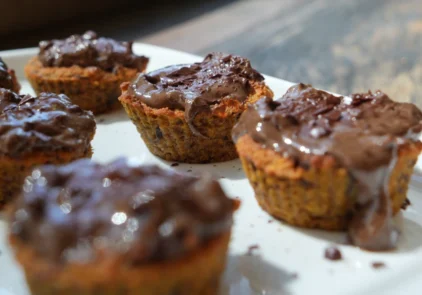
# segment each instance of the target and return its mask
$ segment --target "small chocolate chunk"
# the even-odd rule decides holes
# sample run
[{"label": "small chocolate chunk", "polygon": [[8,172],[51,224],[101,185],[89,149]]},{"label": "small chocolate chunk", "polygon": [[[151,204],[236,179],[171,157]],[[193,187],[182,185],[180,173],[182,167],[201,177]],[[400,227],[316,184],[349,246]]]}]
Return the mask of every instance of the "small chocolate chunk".
[{"label": "small chocolate chunk", "polygon": [[342,260],[342,255],[340,251],[337,247],[333,246],[329,246],[331,247],[326,248],[324,253],[324,257],[327,259],[335,261],[340,260]]},{"label": "small chocolate chunk", "polygon": [[257,244],[254,244],[249,246],[247,251],[245,255],[248,256],[252,256],[256,254],[256,250],[257,252],[260,248],[261,247]]},{"label": "small chocolate chunk", "polygon": [[295,272],[290,274],[290,278],[294,279],[298,279],[299,278],[299,274]]},{"label": "small chocolate chunk", "polygon": [[406,210],[408,206],[411,206],[411,203],[409,199],[407,197],[406,199],[402,205],[401,208],[402,210]]},{"label": "small chocolate chunk", "polygon": [[372,262],[371,266],[375,269],[385,268],[386,266],[387,265],[383,262]]}]

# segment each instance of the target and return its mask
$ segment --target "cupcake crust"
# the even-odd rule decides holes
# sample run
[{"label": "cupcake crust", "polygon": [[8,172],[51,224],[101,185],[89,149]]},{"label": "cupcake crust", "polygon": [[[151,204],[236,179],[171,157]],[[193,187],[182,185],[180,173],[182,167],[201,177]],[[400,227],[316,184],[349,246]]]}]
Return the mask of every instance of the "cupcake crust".
[{"label": "cupcake crust", "polygon": [[[339,166],[335,159],[329,156],[315,157],[312,166],[308,169],[298,166],[292,159],[284,157],[272,150],[264,148],[253,140],[248,134],[240,138],[236,145],[243,168],[255,192],[256,199],[261,207],[270,214],[293,225],[309,228],[318,228],[328,230],[346,230],[356,209],[355,205],[357,197],[356,183],[346,169]],[[409,182],[419,154],[422,149],[422,143],[417,142],[405,146],[401,146],[398,155],[398,160],[391,175],[389,185],[389,193],[393,215],[399,212],[406,199]]]},{"label": "cupcake crust", "polygon": [[131,68],[119,67],[113,72],[108,72],[96,67],[88,67],[84,68],[79,66],[63,67],[44,67],[37,57],[33,57],[25,67],[25,73],[35,92],[39,94],[42,92],[63,93],[70,97],[73,103],[78,105],[85,110],[91,110],[94,114],[98,114],[115,109],[119,106],[117,98],[120,94],[120,84],[134,78],[139,70]]},{"label": "cupcake crust", "polygon": [[230,232],[212,240],[204,247],[178,260],[145,265],[136,268],[129,265],[122,265],[118,259],[109,255],[105,256],[95,264],[83,265],[74,264],[61,267],[53,266],[39,256],[29,247],[13,237],[9,240],[15,251],[18,262],[23,266],[28,284],[32,294],[37,295],[53,295],[57,294],[70,295],[78,294],[85,295],[99,294],[118,295],[167,295],[171,294],[190,295],[219,295],[220,278],[225,266],[230,237]]}]

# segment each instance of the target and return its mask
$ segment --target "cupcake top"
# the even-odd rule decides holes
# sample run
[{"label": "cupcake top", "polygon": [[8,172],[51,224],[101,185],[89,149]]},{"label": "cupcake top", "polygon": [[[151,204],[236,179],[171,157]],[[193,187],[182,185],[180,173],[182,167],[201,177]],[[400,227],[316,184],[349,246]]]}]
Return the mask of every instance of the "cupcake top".
[{"label": "cupcake top", "polygon": [[18,91],[20,90],[20,86],[16,78],[13,70],[9,69],[7,65],[4,62],[2,58],[0,58],[0,88],[11,89],[9,90]]},{"label": "cupcake top", "polygon": [[25,181],[23,191],[14,204],[11,225],[11,234],[32,247],[40,255],[57,262],[88,262],[100,258],[101,253],[115,255],[130,265],[134,265],[177,258],[192,252],[211,239],[230,230],[232,223],[232,215],[235,208],[235,202],[226,196],[217,182],[207,177],[199,178],[177,174],[176,172],[161,169],[155,166],[139,166],[126,159],[119,159],[107,165],[100,165],[85,159],[63,166],[44,166],[35,170]]},{"label": "cupcake top", "polygon": [[243,102],[247,100],[249,95],[253,92],[252,81],[263,81],[264,77],[252,68],[249,60],[238,56],[219,53],[213,53],[206,56],[202,62],[191,64],[170,66],[147,74],[140,74],[136,80],[129,86],[129,91],[140,101],[153,108],[166,108],[185,111],[188,120],[191,120],[200,110],[209,109],[211,105],[216,104],[227,98]]},{"label": "cupcake top", "polygon": [[[397,238],[392,228],[387,198],[388,193],[384,188],[384,184],[388,181],[398,155],[398,148],[402,145],[418,141],[422,128],[422,112],[413,104],[395,102],[382,92],[354,94],[349,97],[338,97],[304,84],[300,84],[290,88],[280,100],[262,99],[244,113],[233,130],[233,139],[236,141],[244,135],[248,135],[257,143],[295,161],[297,165],[306,169],[311,166],[318,165],[318,157],[327,155],[334,158],[337,165],[346,168],[354,180],[359,191],[357,200],[358,206],[367,205],[362,213],[355,214],[356,219],[352,220],[349,232],[354,243],[365,248],[376,250],[392,248]],[[374,225],[372,235],[367,232],[370,224]],[[379,213],[374,219],[374,212]]]},{"label": "cupcake top", "polygon": [[92,31],[88,31],[82,35],[73,35],[65,39],[60,40],[42,41],[39,44],[39,50],[38,58],[44,67],[69,67],[73,66],[88,67],[97,67],[107,71],[113,71],[117,67],[137,68],[140,72],[144,71],[148,62],[148,58],[141,56],[135,55],[132,50],[132,42],[121,42],[108,38],[98,37],[96,33]]},{"label": "cupcake top", "polygon": [[41,93],[38,97],[34,97],[27,95],[19,95],[9,90],[4,89],[0,89],[0,155],[5,155],[11,157],[18,157],[23,156],[28,153],[39,152],[54,151],[58,150],[72,152],[79,149],[85,149],[94,135],[96,126],[94,118],[91,112],[83,111],[79,106],[72,104],[68,98],[64,94]]}]

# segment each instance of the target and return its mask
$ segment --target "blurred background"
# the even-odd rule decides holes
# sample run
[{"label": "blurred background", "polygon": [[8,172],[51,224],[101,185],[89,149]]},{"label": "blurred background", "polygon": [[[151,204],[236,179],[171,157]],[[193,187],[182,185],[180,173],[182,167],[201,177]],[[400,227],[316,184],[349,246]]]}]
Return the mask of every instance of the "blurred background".
[{"label": "blurred background", "polygon": [[343,94],[361,91],[381,89],[398,101],[412,101],[422,107],[422,0],[213,0],[208,1],[186,0],[168,1],[122,0],[84,0],[62,1],[38,0],[21,0],[17,1],[1,1],[0,35],[2,39],[0,50],[37,46],[39,40],[66,37],[92,28],[100,34],[122,40],[133,40],[172,48],[196,54],[203,55],[211,51],[221,51],[238,54],[250,58],[254,67],[263,73],[294,82],[310,83],[317,87]]}]

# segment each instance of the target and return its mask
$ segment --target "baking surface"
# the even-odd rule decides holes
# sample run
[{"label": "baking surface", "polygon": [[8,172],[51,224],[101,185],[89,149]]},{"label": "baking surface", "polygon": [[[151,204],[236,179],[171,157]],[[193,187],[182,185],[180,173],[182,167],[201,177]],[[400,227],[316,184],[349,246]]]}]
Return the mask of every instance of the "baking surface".
[{"label": "baking surface", "polygon": [[[420,294],[421,281],[418,275],[422,269],[422,202],[421,195],[415,188],[411,188],[408,196],[413,204],[396,218],[402,233],[398,249],[390,252],[378,253],[366,252],[352,246],[342,245],[345,240],[345,234],[294,228],[272,218],[260,209],[254,198],[252,189],[244,175],[238,160],[217,164],[195,165],[181,164],[176,167],[170,167],[170,163],[158,159],[149,153],[139,136],[135,128],[124,113],[120,113],[98,117],[98,130],[93,142],[94,151],[93,160],[106,162],[121,155],[135,157],[145,163],[155,163],[164,167],[176,169],[188,173],[207,171],[219,178],[229,196],[241,198],[242,205],[235,219],[235,225],[227,269],[223,281],[222,295],[242,295],[263,294],[267,295],[298,294],[323,293],[329,295],[354,294],[394,294],[406,290],[406,294]],[[19,266],[14,262],[6,242],[6,224],[3,216],[0,222],[0,294],[29,295]],[[151,57],[149,71],[172,64],[194,62],[201,58],[187,54],[148,45],[136,44],[135,52]],[[29,49],[0,53],[11,68],[15,68],[24,87],[22,92],[30,92],[27,82],[23,80],[23,65],[37,51]],[[345,259],[335,262],[324,259],[324,248],[337,242]],[[292,83],[268,77],[267,82],[277,96],[282,95]],[[372,267],[373,262],[385,262],[386,267],[377,269]],[[256,248],[251,254],[250,248]]]}]

